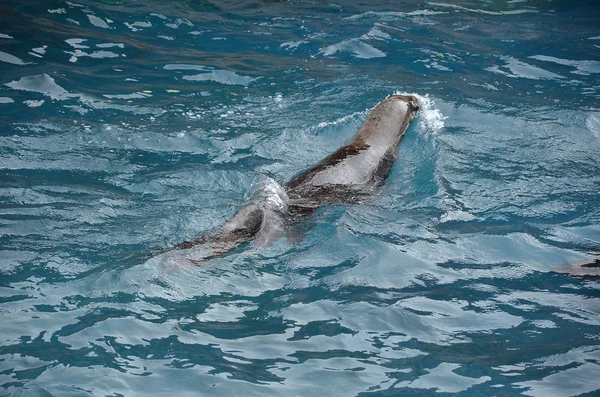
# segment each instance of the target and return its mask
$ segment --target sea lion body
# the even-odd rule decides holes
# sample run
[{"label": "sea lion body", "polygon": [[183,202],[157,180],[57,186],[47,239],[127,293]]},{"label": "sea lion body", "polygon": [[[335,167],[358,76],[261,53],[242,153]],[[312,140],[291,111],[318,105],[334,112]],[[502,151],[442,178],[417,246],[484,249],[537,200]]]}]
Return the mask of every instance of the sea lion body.
[{"label": "sea lion body", "polygon": [[314,166],[298,174],[285,184],[285,189],[292,203],[298,206],[318,206],[331,203],[353,203],[361,196],[371,193],[383,183],[388,176],[397,157],[398,147],[409,125],[419,108],[416,97],[404,95],[392,95],[376,106],[358,131],[349,142]]},{"label": "sea lion body", "polygon": [[418,100],[412,95],[392,95],[377,105],[350,141],[312,167],[299,173],[283,186],[286,202],[277,208],[272,208],[254,203],[240,209],[232,218],[210,235],[193,241],[183,242],[176,247],[190,263],[196,263],[230,251],[247,242],[255,241],[258,246],[268,245],[282,236],[285,226],[298,220],[304,215],[311,213],[321,206],[334,203],[359,203],[365,196],[373,194],[389,175],[398,153],[398,147],[407,129],[419,109]]}]

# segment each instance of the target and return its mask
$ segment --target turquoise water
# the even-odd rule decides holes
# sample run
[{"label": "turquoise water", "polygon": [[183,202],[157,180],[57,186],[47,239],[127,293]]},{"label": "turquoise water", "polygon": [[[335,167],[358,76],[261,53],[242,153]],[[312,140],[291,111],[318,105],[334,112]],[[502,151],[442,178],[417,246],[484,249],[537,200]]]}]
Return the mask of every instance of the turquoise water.
[{"label": "turquoise water", "polygon": [[[443,396],[591,396],[600,394],[600,286],[597,278],[575,278],[550,271],[557,265],[587,259],[600,249],[600,5],[594,1],[527,1],[386,2],[254,1],[8,1],[0,7],[0,395],[19,396]],[[326,206],[269,248],[247,247],[198,267],[163,268],[148,258],[220,225],[240,207],[255,181],[267,177],[282,183],[336,149],[353,134],[378,102],[394,92],[417,92],[426,106],[409,128],[390,178],[377,196],[363,204]]]}]

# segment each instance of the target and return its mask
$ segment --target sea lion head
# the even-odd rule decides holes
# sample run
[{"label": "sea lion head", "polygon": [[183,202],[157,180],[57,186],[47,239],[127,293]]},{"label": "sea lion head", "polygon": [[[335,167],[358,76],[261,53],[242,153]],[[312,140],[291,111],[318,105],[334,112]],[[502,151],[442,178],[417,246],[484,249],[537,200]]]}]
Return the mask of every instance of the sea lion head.
[{"label": "sea lion head", "polygon": [[417,97],[413,95],[407,94],[394,94],[387,97],[385,101],[402,101],[407,103],[413,116],[420,110],[420,103]]}]

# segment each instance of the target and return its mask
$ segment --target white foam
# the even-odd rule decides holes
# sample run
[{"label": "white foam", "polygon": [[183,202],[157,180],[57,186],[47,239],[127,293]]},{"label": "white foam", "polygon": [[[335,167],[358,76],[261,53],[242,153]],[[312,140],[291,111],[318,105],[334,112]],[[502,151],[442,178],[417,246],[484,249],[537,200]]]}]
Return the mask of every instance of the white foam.
[{"label": "white foam", "polygon": [[410,95],[416,98],[420,107],[418,119],[421,130],[425,133],[435,135],[444,128],[446,118],[439,109],[435,107],[435,102],[427,94],[423,96],[415,93],[409,93],[396,91],[393,95]]},{"label": "white foam", "polygon": [[257,205],[263,212],[263,221],[260,229],[253,243],[254,247],[265,247],[269,246],[280,239],[283,235],[285,230],[285,224],[283,215],[287,210],[287,206],[289,199],[283,187],[270,177],[260,175],[251,185],[246,195],[246,202]]},{"label": "white foam", "polygon": [[257,205],[264,210],[275,210],[281,212],[285,212],[287,209],[287,204],[289,200],[284,188],[272,178],[264,175],[259,175],[251,184],[245,196],[245,201]]}]

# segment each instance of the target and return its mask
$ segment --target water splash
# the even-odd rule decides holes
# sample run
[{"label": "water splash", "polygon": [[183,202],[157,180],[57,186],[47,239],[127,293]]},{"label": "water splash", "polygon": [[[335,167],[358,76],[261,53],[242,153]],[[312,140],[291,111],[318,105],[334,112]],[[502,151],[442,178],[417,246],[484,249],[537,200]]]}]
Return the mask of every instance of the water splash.
[{"label": "water splash", "polygon": [[245,202],[257,205],[263,212],[263,220],[261,228],[252,244],[256,247],[265,247],[269,246],[278,240],[283,236],[285,229],[284,215],[287,210],[289,199],[283,187],[273,179],[264,175],[260,175],[252,183],[246,194]]},{"label": "water splash", "polygon": [[423,133],[435,135],[444,128],[446,118],[439,109],[435,107],[435,102],[427,94],[423,96],[415,93],[411,93],[396,91],[393,95],[411,95],[417,99],[420,107],[419,116],[419,127]]},{"label": "water splash", "polygon": [[264,175],[260,175],[253,181],[245,195],[245,204],[254,204],[265,210],[274,210],[280,212],[285,212],[287,209],[287,204],[289,200],[284,188],[280,184],[270,177]]},{"label": "water splash", "polygon": [[590,132],[592,132],[592,133],[595,137],[600,139],[600,113],[591,113],[587,118],[585,123]]},{"label": "water splash", "polygon": [[363,111],[355,112],[337,119],[337,120],[326,122],[320,122],[316,127],[317,129],[321,129],[329,126],[333,126],[343,124],[355,118],[367,116],[370,112],[370,109],[366,109]]}]

